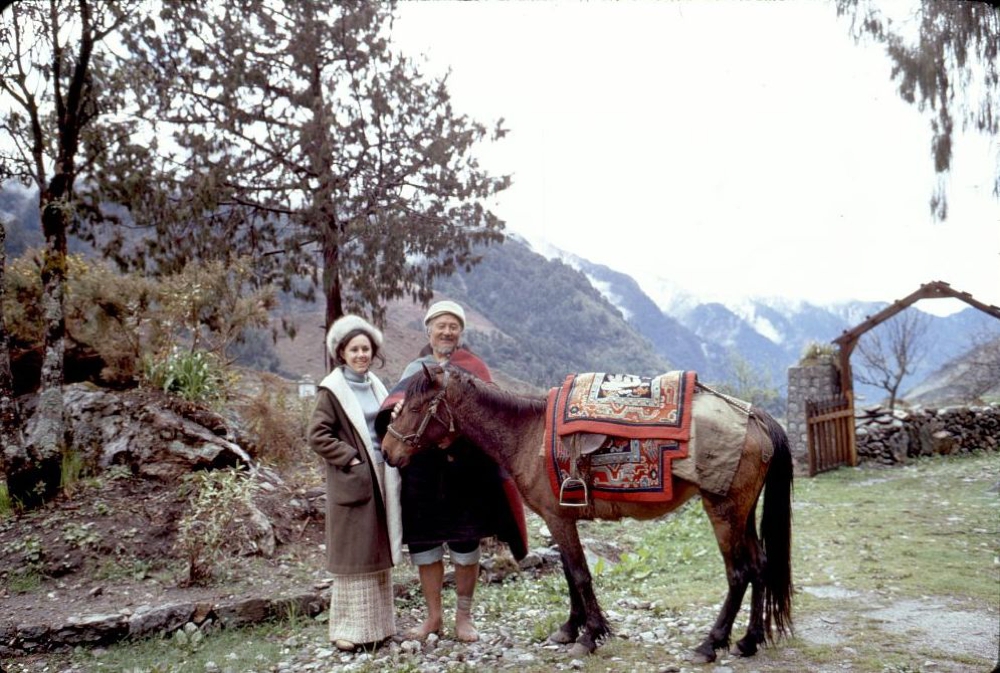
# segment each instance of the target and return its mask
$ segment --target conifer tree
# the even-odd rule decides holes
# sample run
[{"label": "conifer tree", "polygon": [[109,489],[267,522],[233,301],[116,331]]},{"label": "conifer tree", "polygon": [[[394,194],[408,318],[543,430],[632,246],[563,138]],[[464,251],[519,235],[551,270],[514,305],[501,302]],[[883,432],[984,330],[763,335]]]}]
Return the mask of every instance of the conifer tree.
[{"label": "conifer tree", "polygon": [[434,278],[477,262],[473,246],[500,240],[503,224],[487,208],[487,201],[510,183],[507,177],[492,177],[480,168],[472,152],[478,143],[503,136],[499,122],[493,131],[453,110],[445,81],[425,78],[412,61],[393,51],[390,39],[394,7],[389,3],[332,3],[316,0],[258,3],[226,0],[212,3],[163,3],[156,30],[128,43],[141,88],[160,153],[170,157],[146,176],[121,181],[116,202],[129,204],[136,222],[157,232],[138,249],[118,248],[120,262],[178,267],[190,258],[239,253],[255,257],[262,280],[307,298],[320,284],[325,296],[327,325],[346,311],[365,311],[381,322],[386,300],[408,295],[426,303],[432,296]]}]

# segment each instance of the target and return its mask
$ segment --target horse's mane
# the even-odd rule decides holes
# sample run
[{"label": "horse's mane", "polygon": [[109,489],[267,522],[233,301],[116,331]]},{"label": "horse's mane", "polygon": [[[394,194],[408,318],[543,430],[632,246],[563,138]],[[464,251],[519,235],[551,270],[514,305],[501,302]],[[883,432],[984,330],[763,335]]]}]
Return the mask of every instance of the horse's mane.
[{"label": "horse's mane", "polygon": [[[545,411],[546,401],[544,397],[533,395],[516,394],[502,389],[491,383],[487,383],[460,369],[453,367],[445,367],[449,377],[449,382],[454,380],[465,389],[473,391],[479,401],[490,411],[522,415],[541,413]],[[421,373],[413,376],[406,390],[406,396],[421,395],[430,392],[432,381]]]}]

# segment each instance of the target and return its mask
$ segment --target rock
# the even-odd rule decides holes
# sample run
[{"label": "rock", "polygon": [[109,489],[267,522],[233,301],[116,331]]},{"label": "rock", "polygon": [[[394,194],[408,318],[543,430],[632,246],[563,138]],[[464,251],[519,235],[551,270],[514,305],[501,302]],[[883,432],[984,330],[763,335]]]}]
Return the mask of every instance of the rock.
[{"label": "rock", "polygon": [[140,637],[163,633],[168,633],[180,628],[191,619],[195,611],[195,606],[189,603],[173,603],[154,607],[150,606],[140,606],[128,619],[128,635],[132,637]]},{"label": "rock", "polygon": [[190,617],[191,622],[199,626],[208,621],[210,616],[213,612],[214,606],[210,603],[203,602],[194,604],[194,609]]},{"label": "rock", "polygon": [[254,546],[259,553],[268,558],[272,558],[275,554],[277,543],[273,527],[270,521],[257,507],[252,505],[252,503],[248,503],[250,510],[250,517],[248,523],[250,527],[250,532],[249,536]]},{"label": "rock", "polygon": [[217,414],[171,397],[143,390],[116,391],[96,388],[89,384],[79,383],[64,386],[64,402],[71,434],[71,448],[85,458],[86,464],[107,468],[115,464],[129,465],[135,473],[166,480],[176,479],[197,469],[228,467],[251,464],[250,456],[238,445],[226,438],[237,434],[224,428],[224,422]]},{"label": "rock", "polygon": [[127,632],[128,627],[127,618],[120,613],[107,615],[91,615],[69,619],[63,627],[51,630],[48,637],[50,646],[56,647],[63,646],[74,646],[83,644],[92,645],[115,642],[121,639]]},{"label": "rock", "polygon": [[262,621],[274,615],[272,603],[267,599],[251,597],[231,601],[217,606],[215,612],[222,625],[226,628],[231,628]]}]

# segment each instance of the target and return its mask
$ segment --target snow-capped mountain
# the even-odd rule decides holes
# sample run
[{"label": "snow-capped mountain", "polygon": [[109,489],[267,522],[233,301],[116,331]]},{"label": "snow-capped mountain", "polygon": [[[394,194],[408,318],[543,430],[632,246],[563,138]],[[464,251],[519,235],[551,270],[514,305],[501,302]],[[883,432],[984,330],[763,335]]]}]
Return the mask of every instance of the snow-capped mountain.
[{"label": "snow-capped mountain", "polygon": [[[708,381],[728,381],[734,372],[734,357],[747,362],[784,395],[787,383],[787,369],[798,362],[806,346],[811,342],[826,344],[884,308],[887,303],[855,301],[823,305],[783,298],[748,298],[725,302],[699,299],[696,295],[669,280],[649,277],[639,280],[603,265],[592,263],[575,255],[552,248],[543,253],[548,257],[556,257],[581,272],[606,299],[620,310],[624,318],[649,340],[662,356],[678,368],[697,370],[702,379]],[[971,348],[976,334],[1000,334],[1000,322],[971,307],[946,317],[927,314],[927,331],[922,340],[922,356],[913,373],[903,380],[900,392],[905,392],[948,361]],[[881,389],[858,382],[856,376],[855,391],[861,403],[876,403],[886,395]],[[856,370],[859,366],[856,353],[852,361]]]}]

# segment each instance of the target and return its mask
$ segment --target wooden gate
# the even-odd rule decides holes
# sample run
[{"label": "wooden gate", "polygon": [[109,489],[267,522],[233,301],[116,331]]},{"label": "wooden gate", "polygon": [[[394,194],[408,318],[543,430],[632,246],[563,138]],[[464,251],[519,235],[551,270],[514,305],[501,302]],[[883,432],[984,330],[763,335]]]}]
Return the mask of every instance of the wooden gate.
[{"label": "wooden gate", "polygon": [[845,465],[853,466],[857,464],[855,438],[853,396],[848,392],[828,399],[816,401],[806,400],[806,419],[808,443],[809,477]]}]

